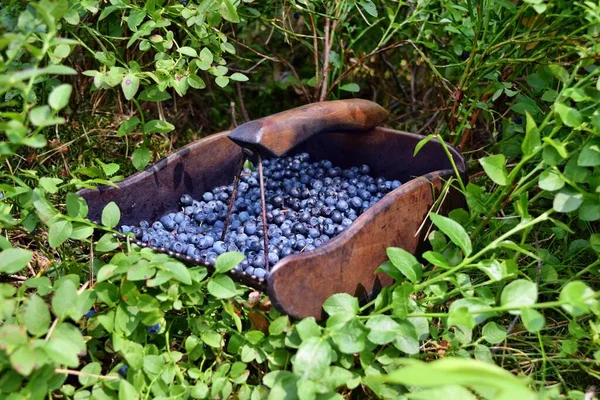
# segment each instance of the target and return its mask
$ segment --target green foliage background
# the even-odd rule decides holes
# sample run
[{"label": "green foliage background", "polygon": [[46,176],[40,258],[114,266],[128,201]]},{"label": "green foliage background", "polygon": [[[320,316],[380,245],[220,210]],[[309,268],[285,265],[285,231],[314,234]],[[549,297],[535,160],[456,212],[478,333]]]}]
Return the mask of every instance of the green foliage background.
[{"label": "green foliage background", "polygon": [[[200,1],[48,0],[29,2],[11,0],[0,5],[0,397],[12,399],[75,398],[347,399],[351,398],[462,399],[593,399],[600,374],[599,266],[600,242],[600,2],[573,0],[406,0],[274,1],[204,0]],[[430,250],[420,260],[400,249],[388,248],[389,261],[379,267],[397,281],[366,305],[346,294],[333,295],[323,307],[329,318],[320,325],[312,317],[297,322],[279,314],[262,295],[236,284],[225,273],[239,262],[239,253],[221,255],[214,274],[202,267],[188,268],[176,261],[111,237],[121,215],[115,204],[106,206],[99,226],[87,221],[87,205],[75,192],[81,188],[115,183],[188,142],[243,122],[309,102],[354,97],[371,98],[392,112],[388,126],[446,140],[462,149],[469,161],[470,182],[447,181],[465,194],[469,207],[444,217],[431,212]]]}]

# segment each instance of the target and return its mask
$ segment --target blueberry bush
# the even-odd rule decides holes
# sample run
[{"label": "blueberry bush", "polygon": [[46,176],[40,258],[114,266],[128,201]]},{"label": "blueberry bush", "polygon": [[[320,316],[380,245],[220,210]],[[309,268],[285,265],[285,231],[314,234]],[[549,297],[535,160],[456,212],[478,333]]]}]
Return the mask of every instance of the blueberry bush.
[{"label": "blueberry bush", "polygon": [[[83,0],[6,1],[0,5],[0,346],[0,396],[9,399],[75,398],[312,399],[390,398],[415,399],[594,399],[600,377],[600,40],[600,2],[578,0],[282,0],[275,2],[244,0]],[[445,184],[464,193],[468,205],[445,216],[430,212],[429,250],[419,258],[399,248],[389,248],[380,269],[396,281],[366,304],[347,294],[335,294],[324,305],[325,321],[295,320],[280,314],[263,294],[234,282],[226,273],[243,262],[243,254],[220,247],[214,270],[186,266],[174,259],[114,237],[124,211],[109,203],[97,225],[87,219],[88,207],[76,190],[113,184],[189,142],[249,120],[310,102],[351,97],[372,98],[390,111],[389,127],[443,139],[459,147],[468,159],[469,181],[453,180]]]}]

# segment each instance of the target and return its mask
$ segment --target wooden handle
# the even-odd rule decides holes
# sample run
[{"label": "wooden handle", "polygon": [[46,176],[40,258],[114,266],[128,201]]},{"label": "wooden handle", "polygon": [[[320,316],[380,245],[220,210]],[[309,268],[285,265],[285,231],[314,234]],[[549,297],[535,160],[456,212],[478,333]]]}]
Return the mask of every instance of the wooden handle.
[{"label": "wooden handle", "polygon": [[248,122],[239,126],[227,136],[240,146],[258,151],[263,155],[281,157],[293,148],[315,134],[334,130],[355,131],[368,131],[380,125],[388,117],[388,112],[376,103],[362,99],[350,99],[315,103],[282,112],[257,120]]}]

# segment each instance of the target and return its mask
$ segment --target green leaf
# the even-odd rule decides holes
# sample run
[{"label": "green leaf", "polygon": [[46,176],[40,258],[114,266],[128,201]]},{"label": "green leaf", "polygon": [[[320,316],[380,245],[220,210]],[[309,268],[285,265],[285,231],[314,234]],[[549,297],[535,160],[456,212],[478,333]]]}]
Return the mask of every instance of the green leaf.
[{"label": "green leaf", "polygon": [[[536,303],[538,295],[537,285],[533,282],[522,279],[518,279],[511,282],[506,286],[504,288],[501,295],[501,306],[506,307],[525,307]],[[510,314],[519,314],[520,310],[510,310]]]},{"label": "green leaf", "polygon": [[102,365],[98,362],[91,362],[83,367],[81,370],[84,374],[80,375],[78,378],[80,384],[84,386],[93,385],[100,379],[91,375],[102,375]]},{"label": "green leaf", "polygon": [[57,317],[62,318],[66,317],[69,311],[75,307],[77,302],[77,290],[75,285],[70,279],[65,279],[56,290],[54,295],[52,299],[52,308],[54,313]]},{"label": "green leaf", "polygon": [[63,180],[58,178],[44,177],[42,177],[39,182],[39,186],[43,188],[47,193],[54,194],[58,192],[58,187],[56,186],[63,182]]},{"label": "green leaf", "polygon": [[389,247],[386,251],[387,255],[394,266],[408,279],[412,282],[415,283],[421,279],[423,271],[421,265],[412,254],[401,248]]},{"label": "green leaf", "polygon": [[119,245],[118,241],[113,236],[111,233],[107,233],[102,236],[98,242],[96,242],[96,250],[100,252],[108,252],[113,250],[117,248]]},{"label": "green leaf", "polygon": [[230,298],[235,296],[236,292],[235,285],[231,278],[226,275],[222,274],[217,274],[208,281],[207,288],[210,294],[217,298],[224,299]]},{"label": "green leaf", "polygon": [[173,278],[187,285],[191,285],[192,283],[191,277],[188,269],[185,265],[180,262],[170,261],[172,262],[167,262],[163,264],[163,269],[172,273],[173,273]]},{"label": "green leaf", "polygon": [[220,5],[219,12],[224,19],[231,22],[235,23],[239,23],[240,21],[236,8],[233,5],[230,0],[222,0],[221,7]]},{"label": "green leaf", "polygon": [[136,116],[135,116],[125,120],[121,123],[117,132],[117,137],[122,137],[133,131],[140,123],[140,119]]},{"label": "green leaf", "polygon": [[61,58],[67,58],[71,50],[69,45],[65,44],[60,44],[55,47],[55,48],[53,52],[55,56]]},{"label": "green leaf", "polygon": [[215,82],[219,87],[223,88],[227,86],[229,82],[229,78],[224,76],[218,76],[215,78]]},{"label": "green leaf", "polygon": [[600,253],[600,233],[595,233],[590,236],[590,241],[589,239],[590,245],[595,252]]},{"label": "green leaf", "polygon": [[140,397],[136,388],[130,383],[124,379],[119,379],[119,387],[118,396],[119,394],[118,400],[130,400],[139,399]]},{"label": "green leaf", "polygon": [[561,307],[570,314],[575,317],[578,317],[587,314],[589,311],[589,307],[597,301],[593,299],[594,291],[587,285],[583,282],[579,281],[572,281],[564,286],[559,296],[559,301],[565,303]]},{"label": "green leaf", "polygon": [[10,355],[10,361],[12,366],[15,371],[24,376],[28,376],[32,372],[34,367],[36,363],[36,357],[35,352],[33,347],[25,345],[20,347]]},{"label": "green leaf", "polygon": [[192,74],[188,76],[188,82],[191,87],[197,89],[202,89],[206,87],[205,81],[201,79],[201,78],[194,74]]},{"label": "green leaf", "polygon": [[151,267],[149,263],[145,260],[141,260],[131,266],[127,272],[127,279],[131,281],[147,280],[153,277],[156,271],[154,267]]},{"label": "green leaf", "polygon": [[356,93],[360,91],[360,87],[358,84],[354,83],[349,83],[342,85],[339,87],[340,89],[341,90],[349,92]]},{"label": "green leaf", "polygon": [[561,176],[552,169],[547,169],[540,174],[538,184],[541,189],[551,191],[555,191],[563,188],[565,183]]},{"label": "green leaf", "polygon": [[582,124],[583,120],[582,116],[579,111],[575,109],[565,105],[561,103],[554,103],[554,111],[558,114],[565,125],[575,128],[580,126]]},{"label": "green leaf", "polygon": [[569,78],[569,74],[567,70],[563,67],[557,64],[552,64],[548,66],[548,67],[552,74],[563,83],[567,82]]},{"label": "green leaf", "polygon": [[167,133],[175,129],[174,125],[171,124],[165,121],[157,120],[151,120],[144,125],[144,134],[159,133]]},{"label": "green leaf", "polygon": [[127,100],[131,100],[135,95],[139,89],[140,81],[138,77],[131,73],[126,74],[121,81],[122,90],[124,95]]},{"label": "green leaf", "polygon": [[404,319],[403,321],[399,321],[399,327],[394,345],[397,349],[409,355],[414,355],[419,353],[419,345],[418,336],[414,325]]},{"label": "green leaf", "polygon": [[366,326],[370,331],[368,335],[368,338],[372,343],[382,345],[392,342],[396,337],[400,329],[399,324],[387,315],[375,315],[367,320]]},{"label": "green leaf", "polygon": [[540,133],[535,121],[530,114],[526,111],[526,133],[521,146],[523,154],[526,156],[531,155],[535,149],[541,146]]},{"label": "green leaf", "polygon": [[448,322],[448,326],[452,326],[463,327],[467,329],[473,329],[477,324],[475,319],[467,307],[452,307],[449,313],[447,324]]},{"label": "green leaf", "polygon": [[339,293],[333,295],[326,300],[323,305],[323,308],[328,315],[334,315],[339,313],[343,313],[347,315],[356,315],[359,310],[359,306],[358,299],[346,293]]},{"label": "green leaf", "polygon": [[202,341],[211,347],[216,348],[221,348],[222,346],[222,338],[220,334],[214,331],[206,331],[201,334],[201,337]]},{"label": "green leaf", "polygon": [[234,73],[228,78],[234,81],[238,81],[243,82],[247,81],[250,79],[245,75],[237,72],[235,73]]},{"label": "green leaf", "polygon": [[53,89],[48,98],[48,103],[53,110],[58,111],[62,109],[68,105],[69,100],[72,90],[72,86],[69,84],[61,84]]},{"label": "green leaf", "polygon": [[591,200],[589,199],[584,201],[579,209],[579,218],[584,221],[595,221],[600,220],[600,201],[596,200]]},{"label": "green leaf", "polygon": [[121,217],[121,214],[119,208],[116,203],[111,201],[111,202],[107,204],[104,208],[102,212],[101,219],[103,225],[109,228],[114,228],[118,223]]},{"label": "green leaf", "polygon": [[372,16],[376,18],[378,16],[378,12],[376,7],[374,3],[370,0],[360,0],[359,3],[365,12]]},{"label": "green leaf", "polygon": [[57,247],[67,240],[70,236],[72,232],[72,225],[70,221],[64,220],[59,220],[52,223],[50,226],[48,234],[48,239],[49,245],[53,248]]},{"label": "green leaf", "polygon": [[73,193],[68,193],[66,197],[66,202],[67,212],[70,217],[75,218],[85,218],[88,213],[88,207],[86,201],[82,197],[77,194]]},{"label": "green leaf", "polygon": [[431,212],[430,217],[432,221],[436,226],[441,231],[455,244],[461,248],[464,252],[466,257],[472,253],[472,245],[469,236],[462,226],[453,220]]},{"label": "green leaf", "polygon": [[502,154],[498,154],[486,157],[479,159],[479,162],[482,166],[484,170],[493,182],[499,185],[504,186],[508,184],[508,175],[505,166],[505,156]]},{"label": "green leaf", "polygon": [[543,315],[534,309],[528,308],[521,311],[521,318],[526,328],[529,332],[534,333],[539,332],[543,327],[545,323],[545,319]]},{"label": "green leaf", "polygon": [[298,375],[303,379],[313,379],[317,380],[325,374],[332,360],[331,357],[331,347],[326,339],[316,337],[312,337],[302,342],[297,352],[293,361],[293,372]]},{"label": "green leaf", "polygon": [[244,253],[236,252],[227,252],[218,256],[215,265],[215,273],[224,273],[229,271],[234,268],[245,259]]},{"label": "green leaf", "polygon": [[553,207],[556,211],[560,212],[565,213],[571,212],[577,210],[583,201],[583,195],[576,190],[570,187],[564,187],[557,193],[554,199],[553,203]]},{"label": "green leaf", "polygon": [[404,319],[407,317],[409,310],[410,295],[414,289],[412,285],[407,282],[405,282],[395,288],[392,294],[392,303],[393,307],[392,312],[394,316]]},{"label": "green leaf", "polygon": [[32,294],[28,302],[25,310],[23,322],[25,326],[32,336],[40,336],[44,334],[48,331],[50,325],[51,319],[50,313],[43,299],[36,294]]},{"label": "green leaf", "polygon": [[435,138],[435,135],[431,134],[428,135],[419,141],[415,147],[413,154],[413,157],[417,155],[420,150],[430,141]]},{"label": "green leaf", "polygon": [[196,51],[196,50],[191,47],[185,46],[178,48],[177,51],[179,53],[188,56],[193,57],[197,57],[198,55]]},{"label": "green leaf", "polygon": [[23,249],[16,249],[10,248],[0,252],[0,272],[7,274],[13,274],[21,270],[26,267],[33,257],[33,253],[31,251]]},{"label": "green leaf", "polygon": [[[164,91],[162,91],[155,85],[148,87],[142,91],[138,97],[139,100],[144,101],[158,102],[171,99],[172,98],[170,94]],[[133,117],[136,118],[138,117]]]},{"label": "green leaf", "polygon": [[287,316],[281,316],[277,318],[274,321],[269,324],[269,334],[274,336],[279,335],[286,331],[288,327],[289,321],[289,317]]},{"label": "green leaf", "polygon": [[[506,333],[506,329],[494,322],[489,322],[483,327],[482,332],[483,338],[488,342],[492,344],[496,344],[501,342],[506,339],[507,334]],[[525,311],[529,309],[524,309]]]},{"label": "green leaf", "polygon": [[586,167],[595,167],[600,165],[600,140],[589,140],[583,147],[578,157],[577,162],[579,166]]},{"label": "green leaf", "polygon": [[366,329],[359,319],[356,316],[343,313],[338,313],[329,317],[327,321],[327,328],[334,343],[341,353],[350,354],[361,352],[365,347],[367,334]]},{"label": "green leaf", "polygon": [[526,380],[515,377],[505,369],[489,363],[471,359],[452,357],[446,357],[427,363],[411,359],[398,360],[402,367],[389,374],[378,379],[388,382],[405,385],[412,387],[436,387],[446,385],[459,385],[468,387],[489,388],[494,390],[493,398],[506,400],[508,399],[533,400],[537,399],[537,395],[528,388]]},{"label": "green leaf", "polygon": [[132,164],[138,171],[144,169],[148,164],[150,160],[150,151],[145,147],[140,147],[135,150],[132,155]]}]

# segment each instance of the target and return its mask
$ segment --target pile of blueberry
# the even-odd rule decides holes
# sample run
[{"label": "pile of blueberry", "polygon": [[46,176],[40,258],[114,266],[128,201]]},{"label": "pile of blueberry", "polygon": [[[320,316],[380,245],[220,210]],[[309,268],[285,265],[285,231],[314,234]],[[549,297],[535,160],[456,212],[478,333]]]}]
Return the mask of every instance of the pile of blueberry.
[{"label": "pile of blueberry", "polygon": [[[367,165],[345,169],[333,166],[331,162],[326,160],[311,162],[308,154],[304,153],[289,157],[263,160],[263,168],[268,228],[268,262],[271,267],[282,258],[294,253],[314,250],[342,232],[361,214],[390,191],[402,185],[399,181],[389,181],[382,178],[373,178]],[[142,220],[138,226],[121,226],[122,233],[132,232],[140,241],[154,248],[160,248],[213,265],[218,255],[228,251],[240,251],[247,257],[235,270],[239,272],[263,281],[266,275],[259,181],[257,171],[243,169],[233,210],[224,240],[220,241],[234,185],[220,186],[203,194],[202,199],[196,200],[186,194],[180,200],[182,211],[166,215],[151,224]]]}]

